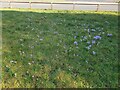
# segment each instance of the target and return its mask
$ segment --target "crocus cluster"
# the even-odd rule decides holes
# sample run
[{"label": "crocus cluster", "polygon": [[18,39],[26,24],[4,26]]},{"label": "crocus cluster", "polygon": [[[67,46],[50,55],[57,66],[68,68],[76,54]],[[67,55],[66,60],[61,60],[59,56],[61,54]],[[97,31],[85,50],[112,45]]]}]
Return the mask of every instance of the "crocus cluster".
[{"label": "crocus cluster", "polygon": [[99,36],[94,36],[95,41],[96,40],[99,40],[103,37]]},{"label": "crocus cluster", "polygon": [[108,37],[111,37],[113,35],[111,34],[107,34]]},{"label": "crocus cluster", "polygon": [[78,45],[78,42],[76,41],[73,43],[76,45]]}]

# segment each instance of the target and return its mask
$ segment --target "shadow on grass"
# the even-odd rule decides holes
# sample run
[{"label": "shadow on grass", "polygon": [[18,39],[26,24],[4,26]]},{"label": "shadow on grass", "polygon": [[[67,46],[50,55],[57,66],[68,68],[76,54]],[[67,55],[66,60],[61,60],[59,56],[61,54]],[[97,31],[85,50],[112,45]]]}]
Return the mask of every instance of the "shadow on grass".
[{"label": "shadow on grass", "polygon": [[[17,11],[3,10],[2,12],[3,18],[2,16],[3,28],[2,32],[3,34],[3,73],[2,71],[3,79],[3,88],[7,87],[32,88],[36,87],[50,88],[57,88],[61,87],[67,88],[72,87],[79,88],[102,87],[117,87],[118,83],[118,72],[117,59],[118,61],[117,46],[118,39],[117,37],[118,33],[117,32],[118,28],[117,12],[99,12],[67,11],[59,11],[43,10],[39,10],[34,12],[24,11]],[[85,48],[88,46],[88,42],[92,42],[94,36],[99,35],[103,38],[97,41],[95,45],[92,45],[92,47],[89,51]],[[107,37],[108,32],[112,34],[112,37]],[[75,41],[78,42],[78,46],[74,44]],[[96,53],[94,56],[92,53],[94,50]],[[86,35],[87,39],[84,38]]]}]

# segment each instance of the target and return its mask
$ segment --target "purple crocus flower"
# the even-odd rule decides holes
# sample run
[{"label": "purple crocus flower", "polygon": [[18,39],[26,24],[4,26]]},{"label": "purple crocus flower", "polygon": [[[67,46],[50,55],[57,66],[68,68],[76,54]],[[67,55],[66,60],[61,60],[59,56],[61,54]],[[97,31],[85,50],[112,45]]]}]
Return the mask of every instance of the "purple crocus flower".
[{"label": "purple crocus flower", "polygon": [[96,36],[93,38],[97,40],[101,39],[101,36]]},{"label": "purple crocus flower", "polygon": [[111,34],[107,34],[108,37],[111,37],[113,35]]},{"label": "purple crocus flower", "polygon": [[95,44],[95,40],[92,40],[92,44]]},{"label": "purple crocus flower", "polygon": [[74,39],[78,38],[76,37],[78,36],[74,36]]},{"label": "purple crocus flower", "polygon": [[76,45],[78,45],[78,42],[76,41],[73,43]]}]

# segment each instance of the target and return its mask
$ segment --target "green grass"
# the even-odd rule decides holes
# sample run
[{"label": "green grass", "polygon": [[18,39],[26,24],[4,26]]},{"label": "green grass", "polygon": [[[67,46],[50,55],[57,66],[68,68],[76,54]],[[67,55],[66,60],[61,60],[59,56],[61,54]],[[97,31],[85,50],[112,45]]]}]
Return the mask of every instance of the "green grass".
[{"label": "green grass", "polygon": [[[35,88],[33,87],[42,88],[55,88],[62,87],[66,88],[71,87],[79,88],[106,87],[117,87],[118,85],[118,45],[117,46],[118,40],[118,18],[117,20],[118,15],[117,12],[105,12],[83,11],[68,11],[46,10],[39,10],[17,9],[3,9],[2,12],[2,33],[3,47],[2,52],[3,50],[2,65],[3,69],[2,76],[2,86],[3,88],[7,87],[12,88]],[[87,43],[92,41],[95,35],[99,35],[102,37],[101,40],[96,40],[96,43],[91,46],[90,50],[85,49],[88,45]],[[112,36],[108,38],[107,34],[112,34]],[[74,44],[75,41],[78,42],[78,46]],[[93,51],[97,53],[94,56]],[[85,35],[87,38],[82,39]],[[90,33],[87,31],[90,30]]]}]

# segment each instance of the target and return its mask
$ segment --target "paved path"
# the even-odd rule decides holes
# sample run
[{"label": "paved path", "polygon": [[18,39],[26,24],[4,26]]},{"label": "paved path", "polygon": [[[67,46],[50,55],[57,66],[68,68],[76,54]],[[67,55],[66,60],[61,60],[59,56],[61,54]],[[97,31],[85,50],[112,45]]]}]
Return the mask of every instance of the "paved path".
[{"label": "paved path", "polygon": [[[97,9],[97,5],[75,5],[74,9],[77,10],[96,10]],[[52,9],[63,10],[72,10],[73,9],[73,5],[63,4],[54,4]],[[102,11],[118,11],[118,5],[100,5],[99,10]],[[49,4],[33,4],[32,3],[31,8],[38,9],[51,9],[51,5]],[[12,8],[28,8],[31,6],[27,3],[21,3],[23,4],[19,3],[13,3],[11,4]],[[5,7],[9,7],[9,3],[1,3],[0,7],[2,8]]]},{"label": "paved path", "polygon": [[84,2],[82,1],[86,2],[90,1],[88,2],[116,2],[120,0],[0,0],[1,1],[46,1],[44,2],[49,1],[59,1],[57,2],[62,1],[70,1],[75,2],[73,1],[78,2],[82,2],[80,1]]}]

